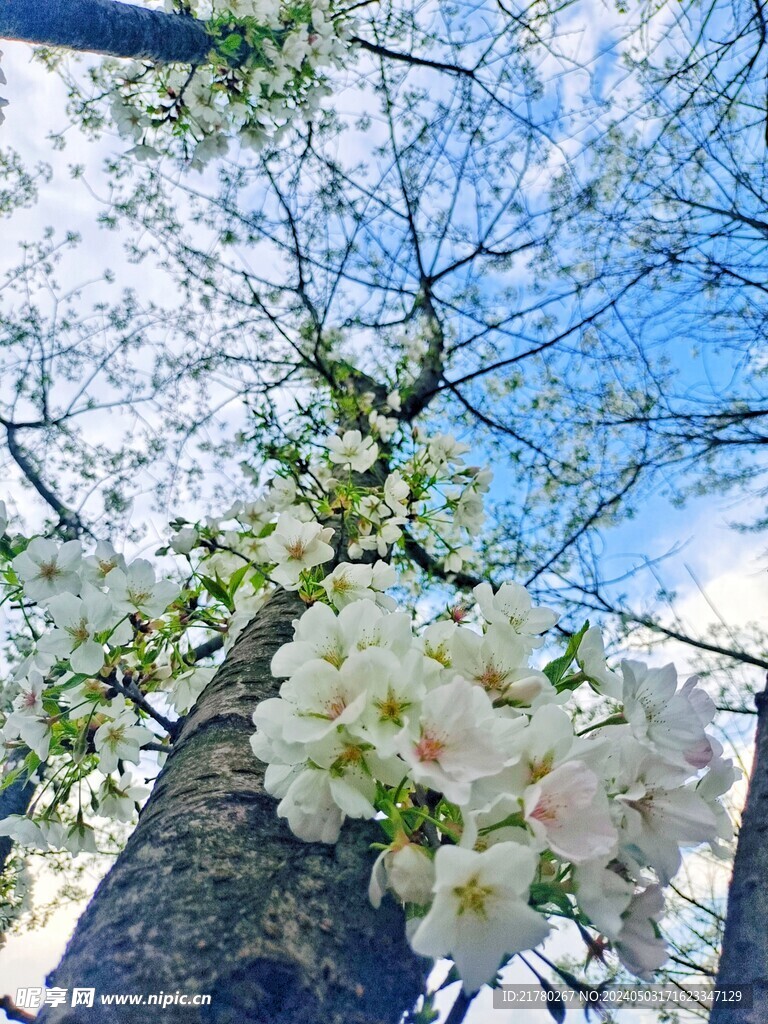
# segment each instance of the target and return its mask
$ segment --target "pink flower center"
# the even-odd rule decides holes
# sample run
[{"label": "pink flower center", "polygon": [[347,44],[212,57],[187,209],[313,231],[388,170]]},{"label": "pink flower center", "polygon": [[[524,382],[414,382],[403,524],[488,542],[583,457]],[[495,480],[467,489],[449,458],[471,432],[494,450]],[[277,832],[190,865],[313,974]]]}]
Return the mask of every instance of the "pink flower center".
[{"label": "pink flower center", "polygon": [[415,746],[414,751],[419,761],[424,762],[436,761],[445,749],[445,743],[438,738],[428,733],[423,733],[419,741]]},{"label": "pink flower center", "polygon": [[539,801],[529,816],[544,824],[551,824],[557,820],[559,808],[556,802],[545,796],[543,796]]}]

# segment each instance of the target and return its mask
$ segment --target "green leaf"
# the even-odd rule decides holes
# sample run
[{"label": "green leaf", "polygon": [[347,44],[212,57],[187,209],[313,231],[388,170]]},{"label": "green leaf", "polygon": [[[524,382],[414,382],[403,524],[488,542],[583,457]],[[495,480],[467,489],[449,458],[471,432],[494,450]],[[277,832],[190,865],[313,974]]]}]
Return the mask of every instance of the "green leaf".
[{"label": "green leaf", "polygon": [[550,904],[557,906],[560,911],[568,916],[572,916],[573,908],[567,895],[558,885],[551,883],[535,883],[531,886],[530,895],[530,900],[534,905],[539,906]]},{"label": "green leaf", "polygon": [[221,582],[201,574],[200,579],[207,592],[226,607],[230,612],[234,611],[234,604],[230,595]]},{"label": "green leaf", "polygon": [[30,751],[18,767],[10,771],[5,775],[0,783],[0,791],[4,790],[15,782],[23,775],[28,779],[37,769],[41,763],[40,757],[35,753]]},{"label": "green leaf", "polygon": [[479,830],[480,835],[486,835],[493,831],[507,827],[525,827],[525,821],[522,812],[515,812],[510,814],[500,821],[490,826],[484,827]]},{"label": "green leaf", "polygon": [[0,782],[0,791],[5,789],[17,781],[23,772],[24,768],[22,764],[20,766],[7,772]]},{"label": "green leaf", "polygon": [[578,632],[570,637],[565,653],[561,656],[547,664],[543,670],[545,674],[556,688],[568,671],[574,659],[580,643],[585,633],[589,627],[589,621],[587,620]]},{"label": "green leaf", "polygon": [[247,563],[233,573],[230,579],[229,588],[228,592],[231,599],[233,598],[237,590],[241,584],[246,574],[251,567]]},{"label": "green leaf", "polygon": [[230,33],[227,37],[220,41],[219,46],[220,51],[226,55],[235,55],[238,53],[243,42],[243,36],[237,33]]}]

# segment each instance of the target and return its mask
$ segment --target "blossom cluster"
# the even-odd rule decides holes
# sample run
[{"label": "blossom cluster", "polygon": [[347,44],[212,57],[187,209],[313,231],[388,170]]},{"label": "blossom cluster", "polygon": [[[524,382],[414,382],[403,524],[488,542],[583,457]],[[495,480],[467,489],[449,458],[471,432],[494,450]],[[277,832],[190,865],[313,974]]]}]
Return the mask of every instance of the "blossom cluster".
[{"label": "blossom cluster", "polygon": [[486,476],[465,468],[455,441],[440,437],[411,444],[394,463],[397,468],[379,481],[360,482],[377,461],[386,426],[382,415],[372,426],[378,441],[357,431],[343,431],[319,440],[303,478],[275,476],[254,501],[237,501],[223,515],[194,524],[178,521],[168,549],[181,558],[173,580],[159,579],[146,559],[127,560],[105,541],[86,551],[81,542],[4,536],[8,524],[5,506],[0,506],[0,566],[6,602],[24,618],[28,635],[23,654],[0,698],[0,736],[6,756],[6,785],[21,771],[43,775],[44,796],[29,814],[0,821],[0,831],[36,848],[94,849],[95,834],[87,815],[127,822],[144,787],[126,768],[150,760],[146,744],[156,753],[169,749],[178,718],[189,711],[216,670],[195,663],[193,635],[223,634],[225,647],[231,645],[276,585],[299,591],[307,601],[323,600],[337,610],[364,598],[391,612],[395,600],[384,592],[397,583],[396,569],[381,558],[368,564],[337,560],[333,528],[318,520],[321,510],[333,516],[335,504],[344,507],[348,553],[381,550],[400,540],[406,521],[437,533],[431,506],[444,510],[445,498],[437,492],[444,481],[466,481],[453,500],[458,504],[464,492],[487,486]]},{"label": "blossom cluster", "polygon": [[[15,599],[37,638],[31,650],[17,665],[4,699],[11,701],[4,714],[0,736],[9,759],[28,750],[21,762],[28,775],[51,759],[61,763],[35,818],[14,815],[0,822],[0,832],[38,849],[65,848],[73,852],[95,849],[94,829],[85,822],[82,782],[88,779],[89,809],[114,820],[129,821],[146,790],[125,769],[126,763],[139,764],[142,747],[161,738],[148,726],[142,706],[151,707],[137,687],[153,675],[141,665],[152,666],[167,623],[162,617],[180,596],[180,587],[168,580],[157,580],[150,563],[140,558],[129,563],[107,543],[101,542],[87,555],[78,539],[62,543],[36,536],[7,562],[4,574],[8,597]],[[61,817],[60,807],[75,790],[80,798],[74,820]],[[5,506],[0,509],[0,527],[6,528]],[[20,769],[9,773],[11,781]]]},{"label": "blossom cluster", "polygon": [[107,60],[101,70],[112,82],[112,119],[120,134],[135,141],[134,155],[144,159],[159,155],[172,139],[180,140],[194,167],[202,167],[209,159],[226,153],[230,139],[236,137],[246,147],[260,148],[267,138],[274,138],[300,114],[310,115],[328,90],[320,71],[340,62],[349,48],[350,23],[330,0],[166,0],[167,12],[195,16],[204,22],[211,37],[211,50],[207,62],[197,65],[156,65],[138,60],[130,64]]},{"label": "blossom cluster", "polygon": [[[470,449],[450,435],[441,434],[421,439],[417,431],[415,449],[399,468],[388,474],[381,492],[369,494],[360,502],[358,532],[349,549],[350,558],[360,558],[365,551],[376,551],[383,556],[391,545],[399,542],[406,524],[411,524],[411,532],[426,553],[436,558],[446,572],[455,574],[475,555],[471,542],[481,531],[485,516],[484,499],[489,489],[492,476],[490,470],[467,465],[463,457]],[[359,432],[351,431],[344,435],[345,439],[352,435],[351,444],[360,444]],[[379,432],[383,426],[379,417],[373,424]],[[357,465],[349,462],[349,468],[356,469]]]},{"label": "blossom cluster", "polygon": [[[324,599],[339,609],[354,599],[371,598],[386,606],[390,600],[380,594],[404,577],[381,560],[394,556],[402,570],[409,560],[404,545],[406,531],[446,574],[458,572],[475,555],[471,543],[481,529],[484,518],[483,504],[493,474],[488,470],[465,464],[468,447],[447,434],[424,438],[417,433],[389,456],[389,473],[370,476],[381,455],[381,442],[391,442],[398,421],[379,412],[370,413],[372,433],[366,436],[358,429],[344,430],[314,442],[314,450],[293,452],[295,462],[307,468],[300,475],[275,477],[257,500],[236,502],[221,517],[193,525],[177,521],[178,531],[170,543],[175,552],[186,555],[198,548],[210,553],[206,565],[223,581],[248,565],[257,566],[262,577],[289,590],[300,590],[309,600]],[[324,519],[343,515],[343,549],[333,545],[334,529],[323,524]],[[323,566],[335,560],[333,571],[326,573]]]},{"label": "blossom cluster", "polygon": [[[480,531],[491,474],[464,461],[469,449],[450,436],[406,435],[398,418],[399,396],[393,392],[382,409],[361,409],[371,432],[342,428],[324,439],[314,436],[280,450],[281,469],[255,500],[237,500],[223,515],[195,523],[177,520],[167,549],[178,558],[174,582],[160,579],[142,558],[129,563],[104,542],[89,554],[78,541],[8,539],[4,506],[0,506],[0,550],[7,596],[27,621],[33,640],[14,676],[1,733],[8,759],[32,773],[47,762],[42,795],[28,814],[0,821],[0,831],[33,848],[94,849],[87,811],[127,821],[146,792],[125,766],[170,748],[178,718],[192,707],[215,670],[195,664],[191,637],[195,630],[219,633],[228,648],[277,586],[296,592],[308,607],[271,663],[280,695],[262,702],[254,713],[253,753],[266,764],[265,785],[294,834],[306,841],[336,843],[346,818],[376,819],[384,832],[368,893],[376,906],[388,891],[405,906],[409,941],[419,954],[452,957],[468,991],[492,981],[509,956],[544,942],[559,917],[605,937],[629,971],[646,978],[667,959],[658,925],[664,911],[663,890],[680,866],[682,849],[705,842],[722,855],[732,831],[721,800],[738,774],[708,729],[716,709],[694,677],[679,687],[674,667],[654,668],[629,660],[609,669],[600,630],[587,624],[549,662],[544,660],[558,616],[514,582],[474,587],[474,608],[458,606],[419,629],[390,592],[407,578],[411,543],[448,578],[473,557],[472,538]],[[584,694],[596,717],[578,729]],[[75,792],[78,800],[75,816],[64,807]],[[92,794],[88,807],[81,800],[84,781]]]},{"label": "blossom cluster", "polygon": [[[562,655],[540,669],[531,662],[557,618],[551,610],[535,606],[524,587],[506,582],[496,592],[485,582],[473,591],[481,622],[469,624],[449,616],[414,634],[409,614],[381,607],[365,596],[336,612],[324,604],[313,604],[295,623],[295,638],[276,652],[271,671],[283,681],[279,696],[261,703],[254,713],[253,752],[267,764],[265,784],[295,835],[307,841],[336,842],[346,817],[377,819],[387,835],[371,877],[370,898],[377,906],[387,889],[407,907],[409,941],[416,952],[433,957],[451,956],[469,992],[491,981],[509,956],[540,944],[559,916],[604,935],[628,970],[646,979],[668,956],[657,926],[664,909],[663,888],[679,868],[682,848],[706,842],[719,852],[731,834],[730,821],[719,800],[738,774],[707,727],[716,709],[694,677],[678,689],[675,667],[653,668],[626,660],[617,674],[607,667],[599,629],[584,627]],[[574,726],[574,691],[584,684],[605,707],[606,717],[578,733]]]}]

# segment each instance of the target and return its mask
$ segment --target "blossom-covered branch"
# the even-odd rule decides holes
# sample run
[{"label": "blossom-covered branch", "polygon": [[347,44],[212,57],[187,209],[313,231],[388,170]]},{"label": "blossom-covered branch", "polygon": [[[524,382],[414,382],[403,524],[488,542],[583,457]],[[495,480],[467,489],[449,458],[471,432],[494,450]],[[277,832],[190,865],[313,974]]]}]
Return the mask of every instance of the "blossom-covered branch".
[{"label": "blossom-covered branch", "polygon": [[[542,944],[561,920],[574,922],[592,945],[609,943],[627,969],[647,979],[668,956],[657,925],[664,913],[664,889],[681,865],[681,850],[705,842],[722,854],[732,829],[720,800],[738,774],[708,729],[716,708],[694,677],[678,688],[675,667],[653,668],[628,660],[616,671],[607,665],[600,630],[587,624],[573,637],[547,638],[559,618],[515,582],[474,586],[474,607],[455,607],[420,626],[393,593],[405,593],[414,543],[447,573],[460,573],[482,524],[490,472],[465,464],[466,447],[447,435],[427,437],[397,420],[398,395],[391,394],[384,408],[369,410],[370,435],[344,429],[323,439],[308,434],[281,450],[281,472],[255,501],[238,501],[220,517],[193,524],[177,519],[168,549],[180,558],[177,581],[159,580],[146,560],[129,563],[106,544],[87,556],[78,541],[5,538],[7,596],[34,631],[29,653],[16,672],[17,693],[2,730],[9,753],[27,747],[26,772],[47,761],[43,791],[29,814],[0,821],[0,831],[32,847],[96,848],[81,794],[84,783],[99,814],[128,820],[141,792],[123,764],[169,748],[148,724],[160,725],[171,740],[177,728],[165,709],[182,715],[191,709],[213,671],[189,664],[195,630],[218,633],[228,648],[277,586],[297,593],[307,607],[271,663],[281,691],[254,709],[253,753],[267,764],[264,785],[296,836],[309,842],[336,843],[346,818],[377,819],[383,832],[368,891],[374,906],[389,892],[405,906],[410,944],[418,954],[453,958],[468,993],[492,981],[511,955]],[[588,726],[579,728],[581,691],[594,706]]]}]

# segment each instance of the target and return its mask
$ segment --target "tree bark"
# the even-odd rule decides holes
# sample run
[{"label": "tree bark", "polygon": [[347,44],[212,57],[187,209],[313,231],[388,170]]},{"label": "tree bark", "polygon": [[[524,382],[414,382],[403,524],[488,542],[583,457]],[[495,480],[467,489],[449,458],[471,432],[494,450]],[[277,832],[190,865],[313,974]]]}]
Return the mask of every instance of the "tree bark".
[{"label": "tree bark", "polygon": [[204,62],[212,45],[204,24],[194,18],[121,3],[116,0],[0,0],[0,38],[19,40],[40,45],[55,46],[164,63],[176,62],[190,64]]},{"label": "tree bark", "polygon": [[747,800],[744,811],[730,887],[722,953],[717,980],[718,986],[751,984],[754,988],[753,1009],[746,1009],[737,1003],[731,1004],[716,1002],[710,1018],[710,1024],[764,1024],[768,1019],[768,689],[756,697],[758,712],[754,759]]},{"label": "tree bark", "polygon": [[[29,779],[21,778],[12,783],[0,792],[0,820],[10,815],[26,814],[37,787],[37,782]],[[0,873],[4,870],[13,849],[13,840],[8,836],[0,836]],[[15,763],[11,760],[10,767],[15,767]]]},{"label": "tree bark", "polygon": [[276,801],[263,790],[263,767],[250,752],[251,714],[258,701],[275,695],[280,685],[270,675],[270,660],[277,647],[292,638],[292,618],[303,610],[296,596],[278,591],[244,632],[187,719],[130,840],[89,904],[49,985],[96,988],[95,1008],[63,1006],[41,1010],[39,1024],[140,1024],[151,1018],[145,1007],[100,1005],[100,994],[211,994],[210,1007],[168,1006],[160,1013],[167,1024],[395,1024],[420,991],[428,964],[408,950],[401,909],[388,899],[377,912],[367,902],[367,885],[373,857],[368,847],[379,831],[372,822],[346,822],[337,846],[300,842],[276,814]]}]

